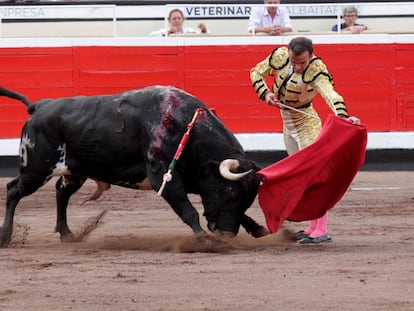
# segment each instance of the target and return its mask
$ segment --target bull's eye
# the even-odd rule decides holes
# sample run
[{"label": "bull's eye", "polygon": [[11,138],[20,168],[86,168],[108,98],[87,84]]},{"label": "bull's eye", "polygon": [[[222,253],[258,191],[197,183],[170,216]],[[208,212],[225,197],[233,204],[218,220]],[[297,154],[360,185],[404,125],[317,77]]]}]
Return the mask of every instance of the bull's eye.
[{"label": "bull's eye", "polygon": [[228,187],[227,188],[227,192],[230,198],[234,198],[238,196],[238,189],[236,187],[230,186]]}]

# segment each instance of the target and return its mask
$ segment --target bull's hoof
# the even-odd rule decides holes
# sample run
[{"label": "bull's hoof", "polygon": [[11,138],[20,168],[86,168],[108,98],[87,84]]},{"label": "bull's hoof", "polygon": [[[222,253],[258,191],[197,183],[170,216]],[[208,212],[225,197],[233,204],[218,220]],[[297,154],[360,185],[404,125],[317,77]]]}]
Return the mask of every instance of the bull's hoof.
[{"label": "bull's hoof", "polygon": [[65,232],[65,233],[60,235],[60,241],[64,243],[71,243],[76,241],[75,235],[70,231],[69,232]]},{"label": "bull's hoof", "polygon": [[0,248],[7,248],[9,245],[11,241],[11,238],[5,239],[4,238],[0,238]]},{"label": "bull's hoof", "polygon": [[229,244],[225,241],[214,236],[206,234],[201,234],[203,235],[197,235],[196,238],[197,242],[197,246],[192,249],[193,252],[225,252],[231,249],[231,245]]},{"label": "bull's hoof", "polygon": [[12,230],[6,230],[0,229],[0,248],[4,248],[8,247],[11,241],[12,234]]},{"label": "bull's hoof", "polygon": [[214,243],[218,240],[213,236],[211,236],[207,234],[199,234],[201,235],[196,235],[197,242],[205,247],[210,247],[214,245]]},{"label": "bull's hoof", "polygon": [[265,228],[262,226],[257,227],[255,230],[252,230],[251,235],[256,238],[259,238],[265,236],[269,234],[269,231]]},{"label": "bull's hoof", "polygon": [[228,241],[236,236],[236,234],[232,232],[228,231],[220,231],[216,230],[214,233],[217,238],[222,241]]}]

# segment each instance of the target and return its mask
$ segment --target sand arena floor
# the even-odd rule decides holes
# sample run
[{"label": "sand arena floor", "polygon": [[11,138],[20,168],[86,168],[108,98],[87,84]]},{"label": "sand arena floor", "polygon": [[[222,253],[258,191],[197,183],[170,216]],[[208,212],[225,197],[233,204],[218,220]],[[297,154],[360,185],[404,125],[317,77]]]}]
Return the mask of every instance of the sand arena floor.
[{"label": "sand arena floor", "polygon": [[[144,192],[114,187],[97,201],[80,205],[95,190],[95,184],[89,181],[73,198],[68,212],[71,229],[78,234],[84,232],[87,227],[94,229],[79,243],[60,243],[58,234],[54,232],[56,214],[54,199],[54,181],[50,182],[31,196],[23,199],[16,210],[15,229],[10,247],[0,249],[0,310],[247,310],[414,310],[414,172],[360,172],[343,198],[330,213],[329,230],[334,242],[321,245],[301,245],[290,240],[290,235],[308,224],[287,222],[278,233],[258,239],[251,238],[243,231],[228,243],[205,248],[198,245],[189,229],[173,212],[164,201],[151,191]],[[11,178],[0,178],[0,217],[4,215],[6,184]],[[247,213],[261,223],[265,223],[257,200]],[[198,196],[190,196],[201,215],[202,209]],[[106,210],[106,214],[98,220],[98,215]]]}]

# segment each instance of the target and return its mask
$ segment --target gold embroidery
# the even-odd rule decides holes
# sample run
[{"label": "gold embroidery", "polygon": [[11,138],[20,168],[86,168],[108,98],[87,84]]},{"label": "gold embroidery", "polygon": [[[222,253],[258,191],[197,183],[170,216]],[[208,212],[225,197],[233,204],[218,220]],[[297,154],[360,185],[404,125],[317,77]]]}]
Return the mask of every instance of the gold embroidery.
[{"label": "gold embroidery", "polygon": [[[251,69],[250,75],[253,85],[260,99],[264,100],[264,96],[269,89],[265,81],[266,77],[272,74],[277,70],[277,74],[274,81],[273,87],[273,91],[278,97],[281,102],[294,108],[307,107],[313,108],[311,104],[314,97],[319,93],[336,115],[348,116],[344,100],[333,88],[333,80],[325,65],[320,58],[315,57],[311,61],[309,65],[302,74],[293,73],[289,78],[289,63],[288,50],[285,46],[276,49],[264,60]],[[284,82],[288,76],[288,81]]]}]

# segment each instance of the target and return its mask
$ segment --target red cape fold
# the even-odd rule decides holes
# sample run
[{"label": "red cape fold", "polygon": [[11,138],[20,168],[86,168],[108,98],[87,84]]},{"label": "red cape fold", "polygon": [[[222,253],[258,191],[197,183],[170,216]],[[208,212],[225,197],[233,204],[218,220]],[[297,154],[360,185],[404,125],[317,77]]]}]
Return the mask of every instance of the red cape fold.
[{"label": "red cape fold", "polygon": [[269,232],[275,233],[285,220],[296,221],[302,221],[316,219],[322,216],[338,202],[344,194],[358,171],[365,161],[365,156],[367,140],[367,129],[365,125],[354,125],[348,120],[329,114],[316,141],[312,144],[290,156],[272,165],[261,170],[257,174],[263,179],[258,194],[259,203],[264,213]]}]

